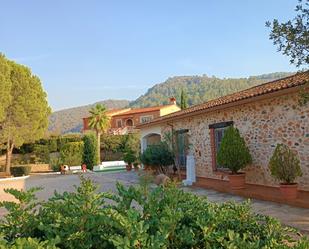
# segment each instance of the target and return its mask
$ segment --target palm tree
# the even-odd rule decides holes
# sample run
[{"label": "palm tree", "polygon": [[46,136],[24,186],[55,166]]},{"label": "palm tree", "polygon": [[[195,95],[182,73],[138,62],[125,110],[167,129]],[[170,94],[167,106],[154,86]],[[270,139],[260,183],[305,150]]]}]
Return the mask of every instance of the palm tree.
[{"label": "palm tree", "polygon": [[95,130],[97,135],[98,151],[98,158],[99,162],[101,162],[100,157],[100,138],[101,134],[105,132],[109,126],[110,124],[110,118],[107,114],[107,110],[105,106],[100,104],[97,104],[95,107],[91,108],[90,113],[91,114],[89,122],[89,126],[90,128]]}]

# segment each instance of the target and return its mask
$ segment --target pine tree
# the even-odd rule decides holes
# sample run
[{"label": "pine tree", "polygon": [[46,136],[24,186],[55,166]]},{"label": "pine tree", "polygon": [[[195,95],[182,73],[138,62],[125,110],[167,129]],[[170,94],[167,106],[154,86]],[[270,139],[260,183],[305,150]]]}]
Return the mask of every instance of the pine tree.
[{"label": "pine tree", "polygon": [[[42,87],[40,79],[36,76],[32,74],[29,68],[28,68],[8,60],[6,64],[9,66],[9,80],[3,73],[2,63],[0,73],[2,78],[7,79],[3,83],[1,80],[1,92],[2,90],[2,85],[9,83],[10,87],[6,85],[6,96],[5,100],[7,100],[5,108],[0,111],[3,112],[2,117],[2,122],[0,119],[0,127],[1,131],[0,136],[0,145],[6,149],[6,173],[10,175],[11,157],[14,147],[19,147],[24,143],[30,143],[43,137],[48,127],[48,118],[51,111],[47,101],[47,96]],[[3,62],[3,57],[2,55],[1,60]]]}]

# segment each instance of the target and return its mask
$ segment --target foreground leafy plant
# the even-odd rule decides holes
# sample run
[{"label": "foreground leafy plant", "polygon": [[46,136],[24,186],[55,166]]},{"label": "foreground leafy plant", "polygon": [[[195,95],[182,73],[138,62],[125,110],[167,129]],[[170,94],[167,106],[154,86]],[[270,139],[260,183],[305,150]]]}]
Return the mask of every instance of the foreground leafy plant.
[{"label": "foreground leafy plant", "polygon": [[[276,220],[269,217],[252,214],[249,203],[237,204],[232,202],[221,204],[211,203],[206,199],[180,190],[172,186],[167,188],[159,187],[153,189],[143,186],[131,186],[127,188],[117,183],[117,194],[103,193],[98,192],[96,187],[90,180],[82,178],[81,183],[74,193],[55,194],[49,201],[40,204],[40,210],[31,212],[27,209],[18,208],[19,212],[9,209],[10,213],[0,222],[5,239],[2,244],[13,246],[23,239],[23,243],[49,243],[50,248],[54,246],[61,248],[138,248],[157,249],[192,248],[265,249],[286,249],[290,248],[299,249],[309,248],[309,242],[304,237],[296,241],[291,238],[298,236],[296,231],[284,227]],[[20,221],[16,224],[8,221],[15,219],[17,215],[30,218],[27,226],[21,226]],[[29,192],[23,192],[31,203],[33,198],[33,189]],[[24,247],[26,248],[40,248],[39,247]]]}]

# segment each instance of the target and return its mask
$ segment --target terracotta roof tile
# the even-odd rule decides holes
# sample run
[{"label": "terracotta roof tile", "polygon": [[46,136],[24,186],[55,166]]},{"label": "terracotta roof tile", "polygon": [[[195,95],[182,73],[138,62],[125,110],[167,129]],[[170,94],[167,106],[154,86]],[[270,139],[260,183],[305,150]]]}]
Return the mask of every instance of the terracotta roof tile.
[{"label": "terracotta roof tile", "polygon": [[200,104],[196,105],[180,111],[155,119],[147,124],[141,125],[139,127],[149,126],[155,123],[159,123],[162,121],[171,120],[175,118],[183,117],[189,114],[213,108],[222,105],[239,101],[274,92],[281,90],[303,85],[309,81],[309,71],[305,71],[307,72],[300,73],[284,78],[259,85],[242,91],[231,94]]}]

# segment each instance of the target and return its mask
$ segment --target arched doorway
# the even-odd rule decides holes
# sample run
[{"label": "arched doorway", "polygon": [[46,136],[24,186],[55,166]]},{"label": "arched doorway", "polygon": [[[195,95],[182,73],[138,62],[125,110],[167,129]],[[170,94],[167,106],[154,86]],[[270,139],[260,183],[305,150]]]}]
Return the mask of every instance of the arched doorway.
[{"label": "arched doorway", "polygon": [[127,119],[126,122],[126,126],[131,126],[129,127],[133,126],[133,120],[131,119]]},{"label": "arched doorway", "polygon": [[161,139],[161,135],[160,134],[152,133],[147,135],[143,137],[142,138],[142,145],[141,143],[142,151],[143,151],[148,147],[146,146],[153,145],[160,143]]}]

